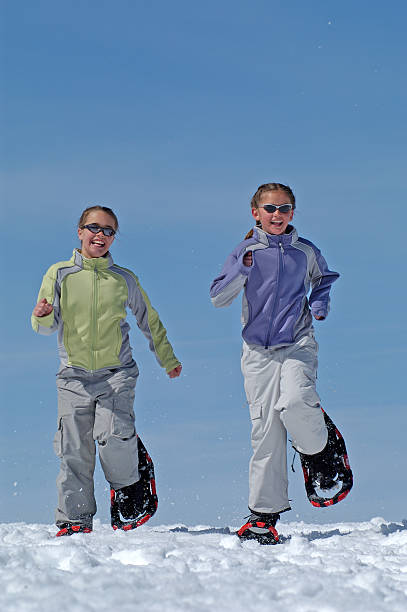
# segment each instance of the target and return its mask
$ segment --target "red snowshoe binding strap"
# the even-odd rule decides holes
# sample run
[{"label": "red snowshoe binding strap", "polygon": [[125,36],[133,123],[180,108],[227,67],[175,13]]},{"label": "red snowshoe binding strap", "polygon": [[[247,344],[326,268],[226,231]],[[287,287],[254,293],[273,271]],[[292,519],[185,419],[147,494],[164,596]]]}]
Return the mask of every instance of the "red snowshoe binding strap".
[{"label": "red snowshoe binding strap", "polygon": [[[149,520],[153,516],[157,509],[158,503],[158,499],[156,491],[154,467],[153,462],[139,436],[137,436],[138,445],[139,481],[134,485],[118,490],[110,489],[111,501],[111,524],[114,529],[131,530],[140,526]],[[137,498],[132,506],[128,501],[132,491],[137,492]],[[131,505],[132,511],[128,511]]]},{"label": "red snowshoe binding strap", "polygon": [[[276,514],[262,515],[252,512],[247,523],[244,524],[235,534],[242,540],[255,540],[264,545],[277,544],[279,541],[279,536],[275,527],[275,525],[280,515]],[[258,529],[258,531],[253,531],[253,529]]]},{"label": "red snowshoe binding strap", "polygon": [[[307,496],[311,504],[316,507],[327,507],[335,504],[343,500],[349,493],[353,485],[353,475],[350,466],[344,440],[341,434],[335,425],[323,409],[321,407],[328,432],[328,440],[325,449],[315,455],[305,455],[299,452],[303,471]],[[340,486],[341,487],[332,497],[325,497],[317,493],[316,488],[327,490]]]},{"label": "red snowshoe binding strap", "polygon": [[64,523],[66,524],[60,525],[61,529],[57,532],[56,537],[68,536],[72,535],[76,533],[91,533],[92,529],[83,525],[78,524]]}]

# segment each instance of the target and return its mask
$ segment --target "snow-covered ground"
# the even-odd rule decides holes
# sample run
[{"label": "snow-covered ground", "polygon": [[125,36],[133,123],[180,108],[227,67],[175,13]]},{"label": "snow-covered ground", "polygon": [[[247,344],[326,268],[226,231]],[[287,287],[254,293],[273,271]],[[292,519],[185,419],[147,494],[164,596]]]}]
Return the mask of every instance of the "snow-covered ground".
[{"label": "snow-covered ground", "polygon": [[113,532],[109,526],[96,521],[93,533],[55,539],[56,528],[52,525],[18,524],[0,524],[0,610],[7,612],[75,612],[115,610],[122,612],[222,611],[325,612],[407,612],[407,520],[391,524],[380,517],[367,522],[320,525],[297,522],[279,524],[282,545],[261,546],[255,542],[242,543],[226,528],[167,526],[144,526],[132,532]]}]

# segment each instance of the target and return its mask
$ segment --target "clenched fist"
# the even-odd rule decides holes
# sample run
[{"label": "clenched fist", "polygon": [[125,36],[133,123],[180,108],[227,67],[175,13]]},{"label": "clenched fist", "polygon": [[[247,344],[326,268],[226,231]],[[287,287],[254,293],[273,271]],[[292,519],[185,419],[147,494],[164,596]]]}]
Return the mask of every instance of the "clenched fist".
[{"label": "clenched fist", "polygon": [[33,315],[39,317],[43,317],[48,315],[52,312],[53,308],[51,304],[50,305],[44,297],[43,299],[38,302],[33,311]]},{"label": "clenched fist", "polygon": [[243,257],[243,264],[248,267],[251,267],[253,262],[253,258],[252,251],[247,251]]},{"label": "clenched fist", "polygon": [[169,372],[168,373],[169,378],[173,379],[181,375],[182,366],[181,364]]}]

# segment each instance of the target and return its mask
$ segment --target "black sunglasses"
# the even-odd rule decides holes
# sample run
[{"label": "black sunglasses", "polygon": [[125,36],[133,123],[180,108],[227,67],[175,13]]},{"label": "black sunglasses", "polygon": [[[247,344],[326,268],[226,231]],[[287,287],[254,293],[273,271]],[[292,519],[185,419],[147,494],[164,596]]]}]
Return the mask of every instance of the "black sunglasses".
[{"label": "black sunglasses", "polygon": [[99,234],[97,233],[102,232],[105,236],[110,237],[114,236],[116,232],[113,228],[109,227],[102,227],[96,224],[88,224],[81,227],[87,229],[94,234]]},{"label": "black sunglasses", "polygon": [[273,213],[277,211],[277,210],[282,213],[287,213],[291,211],[293,207],[292,204],[288,204],[279,205],[267,204],[260,206],[259,207],[259,208],[263,208],[266,212],[271,213]]}]

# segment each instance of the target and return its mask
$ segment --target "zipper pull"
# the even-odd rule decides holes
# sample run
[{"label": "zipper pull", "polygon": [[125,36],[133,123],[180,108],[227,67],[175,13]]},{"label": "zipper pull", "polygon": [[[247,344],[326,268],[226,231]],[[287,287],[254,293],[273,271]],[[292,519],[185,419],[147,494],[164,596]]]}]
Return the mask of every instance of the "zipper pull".
[{"label": "zipper pull", "polygon": [[279,242],[279,246],[282,254],[284,254],[284,250],[283,246],[281,242]]}]

